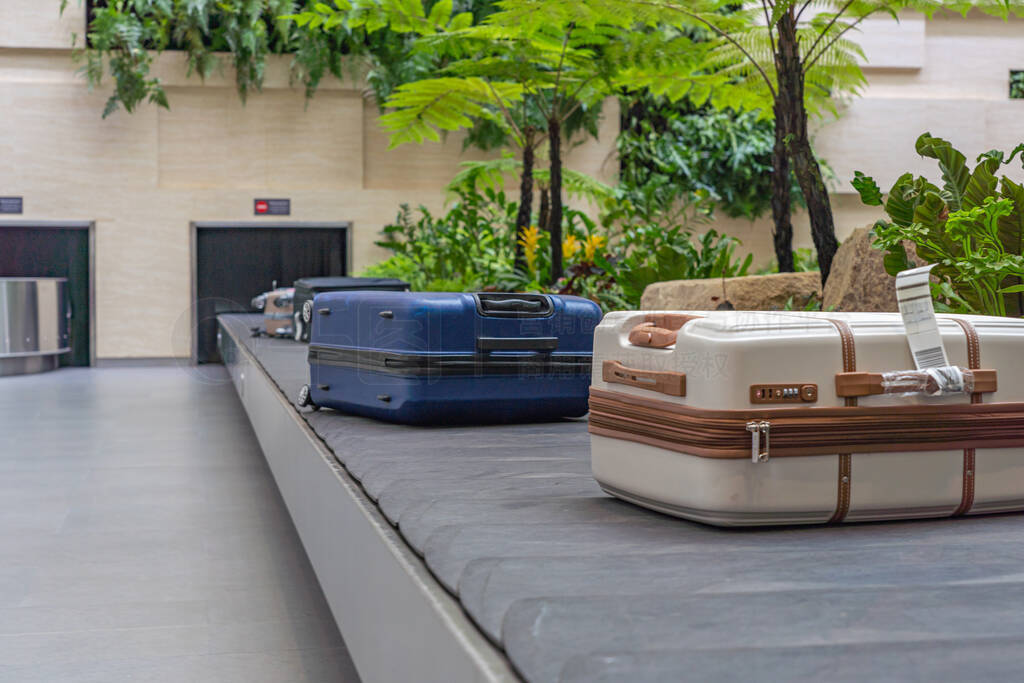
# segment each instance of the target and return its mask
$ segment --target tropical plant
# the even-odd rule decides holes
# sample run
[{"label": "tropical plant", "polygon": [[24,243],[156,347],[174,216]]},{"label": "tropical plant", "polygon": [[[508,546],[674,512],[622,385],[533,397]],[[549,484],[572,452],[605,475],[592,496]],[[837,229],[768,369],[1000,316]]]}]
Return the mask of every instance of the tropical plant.
[{"label": "tropical plant", "polygon": [[[114,79],[114,90],[105,107],[104,117],[122,107],[131,113],[143,100],[170,107],[162,82],[150,70],[155,56],[169,49],[185,51],[188,75],[206,79],[229,63],[233,67],[238,92],[242,99],[262,86],[267,55],[292,54],[292,81],[304,84],[307,98],[313,96],[325,76],[364,78],[377,102],[382,104],[398,85],[431,75],[440,63],[435,55],[413,51],[411,34],[381,30],[382,5],[390,6],[394,15],[402,15],[400,2],[389,0],[342,0],[335,5],[350,7],[359,18],[323,29],[323,20],[292,21],[296,11],[316,7],[316,0],[110,0],[92,3],[84,49],[76,50],[76,59],[84,61],[82,72],[92,87],[99,87],[106,72]],[[417,0],[425,18],[440,22],[442,16],[459,17],[457,26],[471,24],[493,11],[493,0]],[[406,24],[412,24],[417,11],[405,12]],[[70,0],[61,1],[62,13]]]},{"label": "tropical plant", "polygon": [[[293,34],[280,15],[293,11],[294,0],[237,0],[233,2],[217,2],[213,0],[110,0],[92,5],[86,36],[86,47],[75,52],[76,59],[85,62],[81,72],[92,87],[99,86],[108,70],[114,81],[114,91],[108,99],[103,114],[105,118],[122,106],[129,113],[145,100],[168,109],[169,104],[162,82],[150,72],[154,56],[168,49],[180,49],[186,53],[187,73],[205,79],[222,67],[220,52],[229,52],[239,95],[244,100],[251,91],[260,89],[263,81],[265,61],[268,54],[295,50]],[[296,64],[307,67],[307,82],[312,82],[311,74],[319,64],[319,56],[307,51],[296,54]],[[78,35],[72,38],[77,47]]]},{"label": "tropical plant", "polygon": [[[460,163],[460,171],[455,175],[446,188],[448,192],[470,191],[490,188],[499,191],[504,189],[507,176],[511,174],[519,175],[522,171],[522,163],[507,152],[497,158],[479,161],[465,161]],[[598,203],[614,196],[616,189],[584,173],[566,168],[563,171],[563,186],[567,196]],[[547,187],[550,183],[550,169],[533,167],[533,182],[540,187]],[[538,225],[544,225],[544,221],[540,220]]]},{"label": "tropical plant", "polygon": [[[501,0],[496,11],[478,25],[420,33],[421,48],[449,60],[435,78],[419,80],[399,87],[386,103],[390,110],[381,121],[392,133],[392,145],[438,139],[443,132],[477,127],[482,120],[505,129],[521,151],[519,233],[531,223],[535,156],[540,145],[546,143],[549,165],[546,191],[542,194],[544,225],[551,234],[551,281],[562,275],[563,153],[567,124],[582,113],[596,110],[610,86],[612,74],[622,62],[626,49],[617,43],[631,37],[632,16],[602,8],[600,3],[588,2],[574,8],[528,0]],[[314,13],[325,22],[347,22],[352,12],[317,5]]]},{"label": "tropical plant", "polygon": [[563,216],[566,275],[550,287],[550,233],[532,225],[518,234],[526,264],[517,267],[511,245],[517,206],[494,187],[454,189],[454,199],[443,215],[436,215],[422,206],[415,212],[403,205],[394,223],[386,227],[378,244],[392,252],[389,258],[364,270],[362,275],[402,278],[418,291],[548,291],[585,296],[599,303],[606,310],[636,308],[646,285],[660,280],[734,276],[748,273],[751,257],[740,260],[734,255],[739,240],[710,231],[695,238],[692,223],[667,228],[659,223],[644,223],[641,216],[620,208],[595,220],[582,211],[567,207]]},{"label": "tropical plant", "polygon": [[1024,99],[1024,71],[1018,70],[1010,70],[1009,87],[1009,95],[1010,99]]},{"label": "tropical plant", "polygon": [[931,284],[933,296],[943,311],[1019,316],[1024,313],[1024,211],[1024,186],[1005,176],[995,176],[1001,166],[1011,163],[1019,153],[1024,164],[1024,143],[1017,146],[1007,158],[1002,151],[993,150],[980,155],[973,170],[967,166],[965,156],[945,140],[923,133],[914,145],[920,155],[937,160],[942,178],[940,186],[921,176],[905,173],[898,177],[885,198],[875,180],[857,171],[853,183],[865,204],[883,207],[890,220],[876,222],[874,247],[886,250],[885,267],[893,275],[912,266],[904,246],[904,240],[914,243],[917,257],[935,265],[931,273],[939,280]]},{"label": "tropical plant", "polygon": [[618,245],[619,256],[616,265],[617,280],[627,301],[637,307],[645,288],[652,283],[677,279],[699,279],[742,276],[748,273],[752,260],[752,254],[739,262],[735,256],[735,250],[739,243],[736,239],[710,230],[698,237],[680,227],[665,231],[657,229],[639,228],[624,234]]},{"label": "tropical plant", "polygon": [[666,66],[639,65],[621,75],[630,87],[648,87],[675,100],[686,96],[699,105],[709,98],[717,105],[772,113],[775,121],[772,199],[776,253],[781,270],[792,270],[792,232],[789,173],[792,168],[806,203],[823,282],[827,279],[837,246],[832,211],[821,169],[814,155],[808,133],[808,116],[834,107],[834,98],[841,93],[856,93],[864,81],[859,65],[865,56],[848,35],[871,16],[881,13],[897,17],[898,10],[917,9],[929,16],[944,5],[964,13],[974,7],[1006,17],[1012,0],[989,3],[931,0],[764,0],[739,6],[731,0],[631,0],[646,14],[657,14],[668,25],[699,28],[712,32],[716,37],[707,57],[696,71],[673,68],[673,59],[666,53]]},{"label": "tropical plant", "polygon": [[[569,133],[583,128],[595,135],[600,102],[593,86],[575,75],[582,67],[600,64],[591,51],[582,59],[580,47],[590,33],[574,27],[511,20],[516,0],[505,0],[482,24],[468,25],[459,15],[447,23],[432,16],[445,5],[439,2],[428,16],[418,0],[407,2],[366,0],[351,4],[345,0],[334,7],[319,3],[294,18],[301,25],[329,28],[359,22],[367,11],[378,17],[370,30],[388,27],[391,32],[416,34],[419,54],[430,54],[444,61],[436,76],[400,85],[384,103],[391,111],[382,118],[382,124],[392,132],[392,145],[440,139],[441,132],[469,130],[468,139],[482,147],[495,146],[496,141],[510,140],[521,152],[520,195],[517,233],[521,233],[531,222],[534,187],[533,169],[538,148],[547,142],[551,162],[548,192],[542,195],[542,201],[550,200],[550,225],[540,226],[552,232],[552,277],[557,279],[561,265],[559,232],[561,223],[561,148],[564,126]],[[517,251],[517,262],[522,266],[521,251]],[[560,51],[552,41],[561,42]]]},{"label": "tropical plant", "polygon": [[560,293],[586,296],[597,301],[607,310],[638,307],[645,287],[654,282],[676,279],[690,279],[744,275],[749,271],[752,255],[741,261],[734,254],[739,241],[711,230],[697,237],[695,230],[700,221],[671,225],[649,221],[626,201],[619,205],[613,200],[605,202],[606,211],[595,221],[581,211],[571,210],[566,211],[564,252],[566,256],[566,274],[555,289]]},{"label": "tropical plant", "polygon": [[513,241],[516,204],[508,201],[503,193],[488,189],[480,193],[472,192],[460,193],[443,216],[435,216],[427,207],[419,206],[416,217],[407,205],[402,206],[394,223],[383,228],[383,239],[375,244],[393,252],[392,258],[368,272],[406,278],[416,290],[444,289],[457,291],[480,290],[510,278],[513,261]]},{"label": "tropical plant", "polygon": [[[691,199],[697,193],[703,193],[715,202],[715,207],[731,217],[757,218],[770,209],[772,174],[773,124],[753,111],[736,112],[730,109],[694,108],[687,102],[671,102],[644,92],[622,101],[622,131],[617,140],[620,184],[640,193],[653,186],[662,194],[661,203],[666,206]],[[790,195],[795,202],[803,202],[799,187],[791,176]]]}]

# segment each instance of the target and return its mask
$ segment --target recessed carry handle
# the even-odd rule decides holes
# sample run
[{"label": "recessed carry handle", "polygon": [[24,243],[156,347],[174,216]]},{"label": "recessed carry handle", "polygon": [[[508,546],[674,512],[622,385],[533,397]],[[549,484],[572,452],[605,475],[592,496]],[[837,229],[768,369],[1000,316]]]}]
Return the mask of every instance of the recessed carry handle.
[{"label": "recessed carry handle", "polygon": [[486,317],[544,317],[553,313],[554,309],[551,297],[547,295],[537,294],[514,294],[482,292],[473,295],[476,302],[477,309],[479,314]]},{"label": "recessed carry handle", "polygon": [[[837,397],[854,397],[892,393],[904,393],[904,389],[897,385],[891,388],[887,387],[885,381],[885,375],[894,373],[848,372],[835,374]],[[997,391],[997,370],[988,370],[977,369],[963,371],[965,376],[969,374],[973,377],[973,390],[969,393],[991,393]],[[920,375],[922,386],[927,382],[927,374],[923,371],[906,371],[898,373],[904,378],[911,378],[916,375]]]},{"label": "recessed carry handle", "polygon": [[686,377],[685,373],[669,371],[657,371],[628,368],[619,361],[609,360],[603,362],[602,371],[603,380],[608,383],[617,383],[646,389],[668,395],[682,397],[686,395]]},{"label": "recessed carry handle", "polygon": [[542,301],[530,301],[522,299],[488,300],[484,299],[482,303],[484,311],[505,311],[539,312],[542,308]]}]

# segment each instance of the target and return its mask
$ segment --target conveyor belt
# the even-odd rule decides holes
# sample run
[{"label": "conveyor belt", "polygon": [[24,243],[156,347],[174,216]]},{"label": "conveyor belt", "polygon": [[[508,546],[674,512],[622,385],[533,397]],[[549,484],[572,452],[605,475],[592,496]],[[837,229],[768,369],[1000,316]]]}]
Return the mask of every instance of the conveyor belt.
[{"label": "conveyor belt", "polygon": [[[1024,571],[1024,515],[831,527],[725,530],[673,519],[614,500],[601,492],[590,476],[586,421],[511,426],[414,428],[392,425],[324,410],[302,416],[330,448],[485,634],[506,653],[516,670],[528,681],[829,680],[1008,680],[1024,669]],[[249,339],[248,330],[259,317],[221,315],[221,322],[247,347],[290,400],[306,380],[305,346],[285,340]]]}]

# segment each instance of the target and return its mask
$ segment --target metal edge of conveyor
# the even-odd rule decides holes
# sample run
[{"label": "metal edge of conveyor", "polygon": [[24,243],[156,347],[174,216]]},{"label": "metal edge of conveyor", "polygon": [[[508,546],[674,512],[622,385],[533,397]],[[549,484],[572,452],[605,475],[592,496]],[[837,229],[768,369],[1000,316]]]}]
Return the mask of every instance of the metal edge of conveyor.
[{"label": "metal edge of conveyor", "polygon": [[239,352],[227,367],[232,379],[336,621],[362,679],[368,683],[377,681],[454,683],[464,681],[519,681],[506,657],[472,623],[455,598],[440,585],[423,562],[307,424],[255,358],[225,325],[220,325]]}]

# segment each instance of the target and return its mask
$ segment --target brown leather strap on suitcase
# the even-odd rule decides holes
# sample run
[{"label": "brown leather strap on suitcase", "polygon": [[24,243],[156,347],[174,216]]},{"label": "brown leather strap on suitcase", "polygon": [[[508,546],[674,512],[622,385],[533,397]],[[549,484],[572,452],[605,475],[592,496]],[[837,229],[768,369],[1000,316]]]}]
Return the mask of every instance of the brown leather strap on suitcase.
[{"label": "brown leather strap on suitcase", "polygon": [[[885,380],[885,373],[857,372],[844,373],[836,374],[836,392],[839,397],[854,397],[892,393],[901,393],[906,390],[898,383],[886,387]],[[998,387],[998,378],[996,370],[970,369],[964,373],[965,377],[969,376],[973,383],[974,391],[972,395],[995,392]],[[897,373],[901,379],[913,378],[923,385],[930,380],[926,371],[901,371]]]},{"label": "brown leather strap on suitcase", "polygon": [[[852,458],[850,453],[843,453],[838,455],[837,496],[837,502],[834,514],[830,519],[828,523],[838,523],[843,521],[848,513],[850,504],[852,477]],[[852,331],[846,322],[834,319],[828,319],[836,328],[840,335],[842,347],[843,369],[844,373],[852,373],[856,371],[856,348]],[[857,406],[857,397],[848,395],[844,400],[846,407]]]},{"label": "brown leather strap on suitcase", "polygon": [[[959,516],[967,514],[973,505],[975,492],[975,482],[976,454],[974,448],[965,448],[963,455],[962,492],[961,504],[953,511],[953,516]],[[955,318],[953,319],[963,330],[967,339],[968,363],[969,369],[980,369],[980,339],[972,323],[966,320]],[[982,403],[982,394],[979,390],[971,394],[971,404]]]}]

